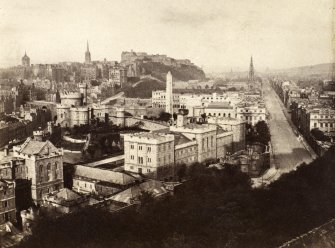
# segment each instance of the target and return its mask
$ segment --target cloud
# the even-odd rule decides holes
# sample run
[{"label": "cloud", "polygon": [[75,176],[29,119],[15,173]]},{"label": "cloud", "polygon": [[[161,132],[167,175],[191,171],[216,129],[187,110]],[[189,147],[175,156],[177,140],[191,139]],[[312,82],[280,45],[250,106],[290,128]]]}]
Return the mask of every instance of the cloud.
[{"label": "cloud", "polygon": [[206,24],[217,20],[220,16],[217,12],[218,11],[213,11],[206,13],[198,11],[185,11],[169,10],[165,10],[167,11],[163,11],[163,15],[160,19],[162,23],[172,25],[180,25],[184,26],[193,27],[195,28]]}]

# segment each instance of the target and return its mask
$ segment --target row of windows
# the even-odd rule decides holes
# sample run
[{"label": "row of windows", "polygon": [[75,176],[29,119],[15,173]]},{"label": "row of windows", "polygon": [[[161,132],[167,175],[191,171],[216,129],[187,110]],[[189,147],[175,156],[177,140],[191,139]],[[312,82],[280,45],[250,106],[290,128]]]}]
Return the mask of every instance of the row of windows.
[{"label": "row of windows", "polygon": [[[143,146],[141,145],[139,145],[138,148],[138,150],[143,150]],[[134,149],[136,147],[133,145],[134,144],[130,145],[130,149]],[[147,147],[147,152],[151,152],[151,147]]]},{"label": "row of windows", "polygon": [[[325,119],[329,118],[332,119],[335,117],[331,115],[332,116],[324,115],[326,116],[321,115],[320,118],[327,118]],[[318,118],[318,116],[314,116],[314,118]]]},{"label": "row of windows", "polygon": [[[231,117],[231,113],[228,113],[226,116],[226,113],[223,113],[222,116],[225,117]],[[220,114],[219,112],[217,116],[221,116],[221,112]],[[216,115],[216,113],[213,113],[214,118]],[[212,116],[212,114],[210,113],[207,115]]]},{"label": "row of windows", "polygon": [[189,163],[195,161],[195,156],[191,156],[191,157],[181,159],[181,160],[177,162],[179,163]]},{"label": "row of windows", "polygon": [[[87,183],[84,183],[84,188],[88,188]],[[89,188],[92,189],[93,188],[91,183],[90,185],[89,183]],[[80,184],[79,181],[77,181],[77,185],[79,188]]]},{"label": "row of windows", "polygon": [[[207,137],[205,138],[203,138],[202,143],[202,147],[203,149],[206,145],[207,149],[209,146],[209,138]],[[214,138],[212,135],[211,137],[211,142],[210,140],[211,148],[214,144],[214,143],[213,140],[214,142]]]},{"label": "row of windows", "polygon": [[[163,151],[165,151],[165,147],[168,151],[168,149],[171,149],[171,143],[170,143],[166,145],[165,144],[161,145],[158,146],[158,152]],[[141,145],[140,145],[137,147],[139,148],[137,149],[142,151],[144,147]],[[130,147],[130,149],[135,149],[135,145],[133,144],[131,144]],[[147,152],[151,152],[151,150],[152,150],[150,146],[148,147],[147,148]]]},{"label": "row of windows", "polygon": [[182,149],[178,151],[175,152],[177,156],[178,155],[183,155],[181,154],[191,152],[197,150],[197,148],[195,147],[189,147],[191,148]]},{"label": "row of windows", "polygon": [[240,112],[246,112],[255,113],[259,113],[257,112],[263,113],[263,110],[257,110],[259,111],[255,110],[250,110],[250,112],[247,108],[245,111],[242,109],[241,108]]},{"label": "row of windows", "polygon": [[[320,128],[325,127],[332,127],[330,128],[335,127],[335,123],[319,123],[319,127],[322,127]],[[314,126],[315,128],[318,127],[318,123],[314,123]]]},{"label": "row of windows", "polygon": [[[143,171],[143,169],[142,168],[138,168],[138,173],[142,173]],[[146,172],[151,172],[151,169],[146,169]],[[129,167],[131,168],[129,169],[134,170],[134,167],[132,166]]]},{"label": "row of windows", "polygon": [[[144,160],[143,157],[138,157],[138,162],[139,164],[143,164]],[[147,160],[148,164],[149,163],[151,162],[151,158],[148,157]],[[135,159],[133,154],[132,156],[131,154],[130,159],[133,160]]]},{"label": "row of windows", "polygon": [[[258,116],[260,117],[256,116],[252,117],[254,116],[245,116],[245,120],[249,120],[252,121],[253,119],[256,120],[262,120],[263,119],[262,116]],[[241,116],[241,119],[244,119],[244,116]]]}]

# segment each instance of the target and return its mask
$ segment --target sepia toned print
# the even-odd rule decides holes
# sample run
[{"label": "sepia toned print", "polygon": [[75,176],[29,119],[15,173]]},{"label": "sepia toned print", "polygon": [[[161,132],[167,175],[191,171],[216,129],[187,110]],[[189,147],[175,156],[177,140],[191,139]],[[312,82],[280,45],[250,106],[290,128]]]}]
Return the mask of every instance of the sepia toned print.
[{"label": "sepia toned print", "polygon": [[53,0],[0,0],[0,247],[42,248],[108,248],[204,248],[213,247],[252,248],[293,247],[326,248],[335,247],[335,138],[334,5],[333,0],[229,0],[225,1],[209,0],[140,0],[136,1],[104,0]]}]

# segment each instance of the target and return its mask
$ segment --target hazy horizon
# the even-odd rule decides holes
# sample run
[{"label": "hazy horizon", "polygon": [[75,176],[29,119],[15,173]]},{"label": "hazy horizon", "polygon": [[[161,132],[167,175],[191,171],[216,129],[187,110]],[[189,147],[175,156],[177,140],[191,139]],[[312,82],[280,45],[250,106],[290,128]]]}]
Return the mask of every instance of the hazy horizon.
[{"label": "hazy horizon", "polygon": [[248,68],[251,54],[253,57],[256,70],[279,69],[327,63],[333,62],[332,45],[332,0],[285,0],[281,1],[267,0],[249,0],[225,1],[209,0],[193,1],[189,0],[177,1],[141,0],[137,1],[101,0],[96,1],[82,0],[59,0],[49,1],[45,0],[17,1],[2,0],[0,8],[1,17],[0,30],[2,36],[0,50],[0,67],[7,67],[21,64],[21,59],[26,50],[32,64],[67,62],[83,62],[86,48],[86,40],[89,40],[92,60],[120,60],[121,51],[146,52],[150,54],[163,54],[178,59],[188,59],[208,72],[216,72],[239,69],[244,70]]}]

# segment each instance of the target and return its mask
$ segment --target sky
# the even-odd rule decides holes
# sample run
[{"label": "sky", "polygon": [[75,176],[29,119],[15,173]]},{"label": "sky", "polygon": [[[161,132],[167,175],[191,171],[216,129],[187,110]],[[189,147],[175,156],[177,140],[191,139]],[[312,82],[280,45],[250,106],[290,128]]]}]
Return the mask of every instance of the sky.
[{"label": "sky", "polygon": [[331,0],[165,0],[9,0],[0,0],[0,67],[19,65],[26,50],[32,64],[45,63],[56,63],[64,61],[74,61],[83,62],[87,39],[89,42],[92,60],[120,60],[121,52],[133,50],[155,54],[164,54],[177,59],[189,59],[207,72],[216,72],[247,69],[252,54],[256,70],[285,68],[333,62],[332,47],[332,20],[333,4]]}]

